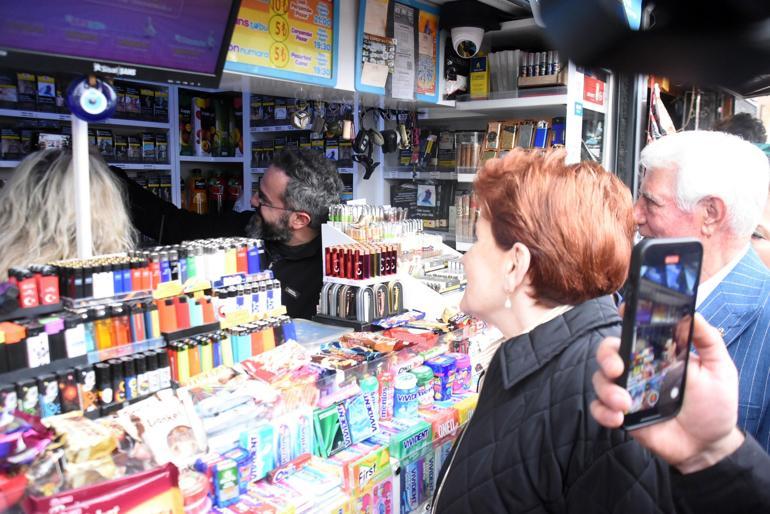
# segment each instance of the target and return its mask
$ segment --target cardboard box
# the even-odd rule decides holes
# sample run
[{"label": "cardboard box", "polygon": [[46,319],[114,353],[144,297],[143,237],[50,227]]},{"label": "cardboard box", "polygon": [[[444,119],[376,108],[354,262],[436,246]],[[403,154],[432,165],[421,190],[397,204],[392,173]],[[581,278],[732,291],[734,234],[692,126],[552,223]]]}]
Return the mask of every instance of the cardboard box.
[{"label": "cardboard box", "polygon": [[470,94],[471,98],[486,98],[489,96],[490,86],[490,76],[487,56],[471,58],[470,87]]}]

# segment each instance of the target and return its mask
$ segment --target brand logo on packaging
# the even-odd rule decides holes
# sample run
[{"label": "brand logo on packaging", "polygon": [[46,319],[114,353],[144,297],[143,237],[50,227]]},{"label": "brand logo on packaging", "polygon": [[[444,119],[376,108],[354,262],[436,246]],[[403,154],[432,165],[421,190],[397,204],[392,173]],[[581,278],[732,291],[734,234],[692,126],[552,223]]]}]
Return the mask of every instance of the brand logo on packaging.
[{"label": "brand logo on packaging", "polygon": [[309,421],[306,415],[301,415],[299,419],[299,431],[298,435],[299,443],[299,453],[303,453],[311,446],[308,442],[308,425]]},{"label": "brand logo on packaging", "polygon": [[429,429],[427,428],[418,433],[404,440],[402,444],[403,449],[407,450],[421,442],[427,439],[429,433]]},{"label": "brand logo on packaging", "polygon": [[378,424],[376,416],[376,407],[374,399],[376,395],[372,394],[364,394],[364,402],[366,409],[370,425],[373,430],[377,432]]},{"label": "brand logo on packaging", "polygon": [[434,480],[435,468],[435,457],[431,454],[425,457],[424,465],[426,468],[424,472],[425,474],[425,480],[427,481],[429,490],[431,488]]},{"label": "brand logo on packaging", "polygon": [[452,433],[456,430],[458,426],[454,419],[449,419],[448,421],[439,425],[437,430],[439,438],[442,438]]},{"label": "brand logo on packaging", "polygon": [[349,428],[348,423],[345,412],[345,407],[341,404],[337,404],[337,409],[339,421],[340,426],[342,431],[343,439],[345,446],[350,446],[352,443],[352,439]]},{"label": "brand logo on packaging", "polygon": [[364,469],[360,469],[358,479],[359,487],[361,488],[365,485],[372,480],[377,470],[377,465],[375,462],[371,467]]},{"label": "brand logo on packaging", "polygon": [[97,63],[93,63],[93,71],[98,72],[112,74],[122,76],[137,76],[137,70],[134,68],[129,68],[121,66],[111,66],[103,64]]},{"label": "brand logo on packaging", "polygon": [[408,466],[408,470],[406,478],[407,501],[410,507],[417,505],[419,493],[418,486],[418,469],[416,465]]},{"label": "brand logo on packaging", "polygon": [[404,393],[396,392],[396,401],[400,403],[405,403],[417,400],[419,393],[415,391],[416,392],[410,392]]}]

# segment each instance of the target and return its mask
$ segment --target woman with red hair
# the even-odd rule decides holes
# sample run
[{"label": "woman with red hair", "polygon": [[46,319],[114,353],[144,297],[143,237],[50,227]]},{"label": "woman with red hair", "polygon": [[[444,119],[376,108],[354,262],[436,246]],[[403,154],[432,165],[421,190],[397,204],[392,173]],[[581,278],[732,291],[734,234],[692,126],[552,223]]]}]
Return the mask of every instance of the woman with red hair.
[{"label": "woman with red hair", "polygon": [[461,308],[497,327],[508,339],[497,348],[484,378],[476,411],[443,468],[432,511],[439,513],[552,512],[668,512],[677,510],[671,491],[668,465],[653,457],[624,431],[601,427],[589,414],[596,349],[604,337],[620,335],[621,320],[611,296],[624,283],[630,258],[634,228],[631,193],[619,179],[591,161],[567,166],[563,150],[544,153],[516,149],[503,158],[486,162],[474,183],[480,206],[476,242],[464,259],[468,282]]}]

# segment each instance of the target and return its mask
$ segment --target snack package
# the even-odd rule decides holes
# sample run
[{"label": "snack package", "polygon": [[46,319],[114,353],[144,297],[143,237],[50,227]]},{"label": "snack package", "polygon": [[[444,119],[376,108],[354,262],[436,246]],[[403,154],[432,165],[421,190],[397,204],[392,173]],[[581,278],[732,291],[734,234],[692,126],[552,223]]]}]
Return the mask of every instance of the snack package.
[{"label": "snack package", "polygon": [[29,514],[94,514],[112,512],[118,512],[122,514],[166,513],[175,514],[184,514],[183,500],[178,485],[178,470],[172,463],[167,465],[134,475],[112,480],[95,485],[87,486],[48,497],[28,496],[24,502],[24,510]]},{"label": "snack package", "polygon": [[310,363],[310,354],[304,347],[297,343],[290,341],[272,350],[243,361],[241,364],[249,376],[270,383],[276,382],[284,378],[287,374],[300,368]]},{"label": "snack package", "polygon": [[[183,404],[171,390],[164,390],[149,398],[137,403],[122,411],[122,424],[130,435],[133,428],[134,432],[150,449],[156,462],[160,464],[171,462],[183,467],[193,463],[197,455],[205,449],[205,442],[198,439],[193,428],[193,423]],[[132,426],[126,426],[127,419]]]},{"label": "snack package", "polygon": [[83,416],[81,412],[75,411],[63,415],[46,418],[43,423],[54,430],[64,445],[65,456],[68,463],[74,464],[87,462],[109,457],[117,447],[117,442],[112,432],[106,427]]}]

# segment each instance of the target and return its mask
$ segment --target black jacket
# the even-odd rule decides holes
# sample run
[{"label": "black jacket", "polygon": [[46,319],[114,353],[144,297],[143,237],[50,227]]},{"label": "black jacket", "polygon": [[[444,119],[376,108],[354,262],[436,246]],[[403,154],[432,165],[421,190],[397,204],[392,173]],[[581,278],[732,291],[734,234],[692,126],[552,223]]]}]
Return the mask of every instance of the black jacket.
[{"label": "black jacket", "polygon": [[[552,512],[587,513],[621,512],[625,513],[692,512],[688,502],[700,485],[695,485],[691,475],[672,477],[673,471],[662,461],[654,457],[623,431],[603,428],[590,416],[589,405],[594,396],[591,378],[596,369],[595,352],[605,336],[619,336],[621,321],[609,296],[588,301],[522,335],[503,343],[493,358],[486,374],[475,413],[444,466],[435,498],[437,513],[529,513]],[[683,495],[672,495],[672,482],[678,491],[684,491]]]},{"label": "black jacket", "polygon": [[[168,202],[163,201],[131,180],[122,172],[115,172],[122,181],[127,192],[132,222],[138,231],[164,245],[176,244],[186,240],[220,237],[246,236],[248,224],[255,211],[229,212],[219,215],[201,215],[180,209]],[[269,267],[282,285],[282,302],[286,306],[289,316],[309,319],[315,315],[323,280],[321,234],[312,241],[301,246],[292,246],[265,240],[265,246]]]}]

